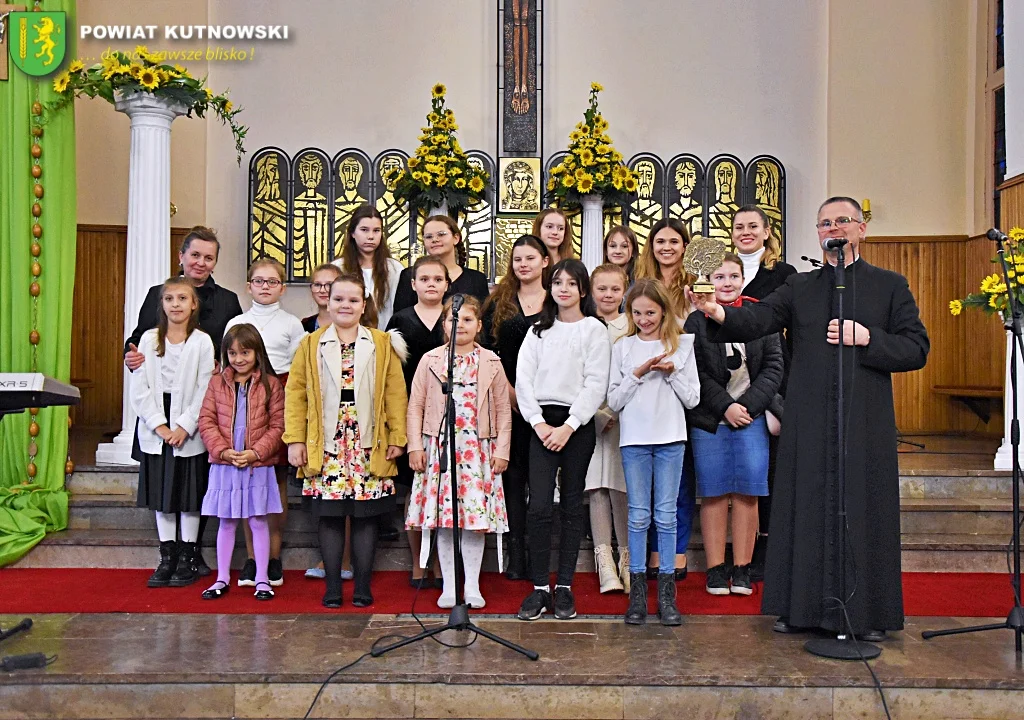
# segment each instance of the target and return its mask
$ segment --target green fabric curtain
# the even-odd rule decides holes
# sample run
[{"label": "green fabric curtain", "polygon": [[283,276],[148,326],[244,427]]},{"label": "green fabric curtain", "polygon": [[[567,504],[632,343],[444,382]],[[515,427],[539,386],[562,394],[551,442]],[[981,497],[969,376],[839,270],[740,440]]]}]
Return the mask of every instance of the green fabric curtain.
[{"label": "green fabric curtain", "polygon": [[[33,324],[33,299],[28,291],[31,282],[32,206],[34,202],[31,151],[32,103],[56,100],[52,87],[53,75],[38,80],[25,74],[9,63],[9,80],[0,82],[0,372],[32,372],[32,346],[28,340],[33,326],[40,334],[35,371],[68,383],[70,374],[72,308],[77,233],[76,174],[74,111],[70,108],[49,120],[39,141],[42,148],[40,181],[44,189],[41,218],[40,291]],[[50,531],[67,528],[68,498],[64,485],[68,441],[67,408],[45,408],[39,414],[36,458],[37,474],[32,483],[28,482],[29,413],[7,415],[0,423],[0,567],[21,558]],[[75,0],[45,0],[42,9],[68,12],[67,36],[68,44],[62,69],[75,57]]]}]

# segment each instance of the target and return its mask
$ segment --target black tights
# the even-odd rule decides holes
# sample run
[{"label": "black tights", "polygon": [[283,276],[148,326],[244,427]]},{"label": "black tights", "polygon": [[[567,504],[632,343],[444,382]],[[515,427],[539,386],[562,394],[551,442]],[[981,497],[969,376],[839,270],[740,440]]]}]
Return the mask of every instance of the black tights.
[{"label": "black tights", "polygon": [[351,519],[351,562],[354,579],[353,600],[361,599],[370,604],[373,600],[370,587],[379,523],[378,516],[364,517],[320,516],[318,526],[319,541],[326,578],[326,589],[325,598],[338,599],[342,597],[341,579],[340,577],[345,540],[345,519]]}]

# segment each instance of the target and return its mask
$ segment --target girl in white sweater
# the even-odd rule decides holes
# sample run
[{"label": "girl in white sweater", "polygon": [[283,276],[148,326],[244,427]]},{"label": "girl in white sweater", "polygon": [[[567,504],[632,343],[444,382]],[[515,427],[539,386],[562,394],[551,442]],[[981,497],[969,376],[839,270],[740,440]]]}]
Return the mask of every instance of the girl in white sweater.
[{"label": "girl in white sweater", "polygon": [[[146,361],[132,373],[130,380],[130,402],[139,418],[132,457],[140,463],[137,505],[155,511],[160,545],[160,564],[147,582],[149,587],[182,587],[197,581],[198,536],[201,504],[207,489],[209,469],[206,450],[198,431],[199,416],[206,390],[214,368],[214,349],[210,337],[199,329],[198,297],[194,287],[185,276],[168,279],[162,288],[157,327],[146,331],[139,340],[138,349]],[[178,512],[181,516],[181,543],[176,543]]]},{"label": "girl in white sweater", "polygon": [[[264,258],[253,263],[249,268],[247,278],[247,290],[253,299],[250,309],[229,321],[224,331],[240,324],[248,324],[254,327],[261,336],[274,373],[285,386],[293,358],[300,342],[306,333],[301,320],[281,307],[280,301],[286,290],[284,267],[274,259]],[[288,507],[287,492],[288,466],[280,465],[276,469],[282,512],[268,514],[270,537],[270,556],[268,574],[270,584],[275,587],[283,585],[283,566],[280,558],[284,528],[286,524]],[[242,525],[247,551],[247,559],[238,578],[238,585],[255,587],[257,570],[251,531],[247,523]]]},{"label": "girl in white sweater", "polygon": [[676,535],[676,507],[687,435],[686,408],[694,408],[700,401],[700,386],[694,354],[693,335],[682,335],[670,295],[661,282],[653,279],[639,279],[627,294],[626,303],[629,326],[626,336],[616,342],[613,348],[608,393],[608,406],[619,413],[621,451],[627,486],[630,564],[630,602],[625,618],[626,624],[645,624],[647,612],[647,589],[645,567],[647,536],[652,514],[652,485],[654,522],[657,529],[660,562],[658,578],[658,611],[663,625],[681,625],[682,619],[675,605],[676,592],[674,566]]},{"label": "girl in white sweater", "polygon": [[[571,586],[583,533],[583,497],[587,469],[595,447],[594,415],[605,400],[611,346],[606,327],[596,316],[586,266],[576,259],[565,259],[553,266],[550,287],[540,317],[520,348],[515,389],[520,410],[535,432],[530,441],[530,493],[527,522],[534,589],[522,604],[518,616],[525,620],[538,619],[545,610],[553,610],[557,619],[570,619],[577,616]],[[561,530],[557,579],[553,599],[549,583],[551,525],[555,480],[561,470],[560,499]]]}]

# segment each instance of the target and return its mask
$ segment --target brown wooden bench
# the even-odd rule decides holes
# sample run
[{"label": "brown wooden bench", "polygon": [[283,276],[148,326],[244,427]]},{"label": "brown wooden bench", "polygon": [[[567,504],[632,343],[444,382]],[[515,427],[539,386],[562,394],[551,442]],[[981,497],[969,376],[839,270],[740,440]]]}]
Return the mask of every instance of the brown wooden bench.
[{"label": "brown wooden bench", "polygon": [[1004,394],[1003,388],[998,386],[986,386],[964,385],[960,386],[948,385],[936,385],[931,388],[937,394],[949,396],[965,405],[981,419],[983,423],[988,423],[991,418],[991,404],[993,400],[1000,403]]}]

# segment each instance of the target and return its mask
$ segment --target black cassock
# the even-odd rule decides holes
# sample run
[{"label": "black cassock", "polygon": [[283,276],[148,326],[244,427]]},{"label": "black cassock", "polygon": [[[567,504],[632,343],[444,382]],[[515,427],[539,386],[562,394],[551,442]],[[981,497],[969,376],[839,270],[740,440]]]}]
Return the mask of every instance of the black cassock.
[{"label": "black cassock", "polygon": [[[786,329],[792,339],[793,353],[780,443],[769,533],[762,612],[787,618],[792,625],[842,631],[841,617],[827,598],[838,596],[838,492],[836,435],[837,347],[825,340],[829,321],[839,316],[834,267],[827,265],[822,269],[790,276],[785,284],[760,302],[728,309],[722,327],[709,322],[709,338],[716,342],[745,341]],[[905,277],[858,260],[846,268],[844,318],[857,321],[871,332],[868,347],[843,347],[846,451],[846,494],[849,532],[846,577],[849,616],[854,630],[901,630],[904,623],[901,580],[900,512],[897,447],[891,373],[916,370],[924,367],[930,343]]]}]

